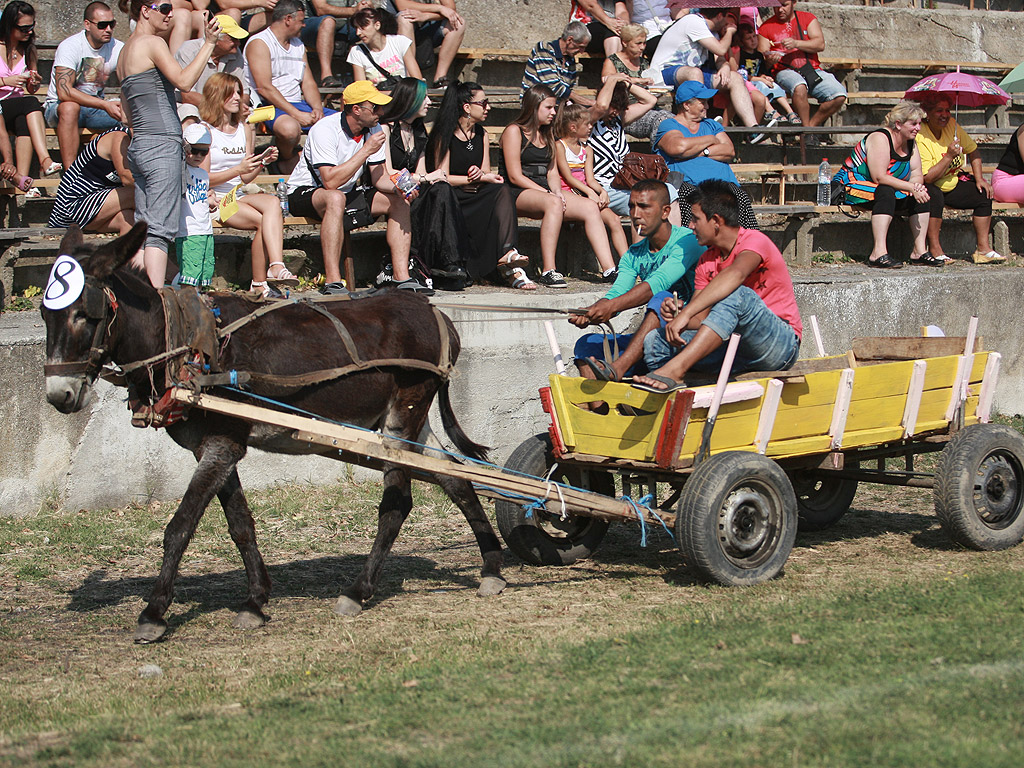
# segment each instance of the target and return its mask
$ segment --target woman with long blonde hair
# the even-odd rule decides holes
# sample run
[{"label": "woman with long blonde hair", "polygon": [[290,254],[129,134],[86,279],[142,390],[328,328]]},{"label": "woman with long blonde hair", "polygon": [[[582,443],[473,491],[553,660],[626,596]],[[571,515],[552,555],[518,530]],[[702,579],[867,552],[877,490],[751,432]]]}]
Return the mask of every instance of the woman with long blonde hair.
[{"label": "woman with long blonde hair", "polygon": [[[233,75],[215,72],[205,84],[199,109],[201,118],[208,126],[212,137],[209,154],[204,164],[210,175],[210,189],[222,197],[238,186],[250,184],[265,166],[277,159],[277,149],[272,147],[258,155],[254,153],[255,133],[252,125],[244,121],[241,81]],[[283,263],[283,215],[278,197],[264,193],[246,194],[240,189],[237,193],[238,210],[222,221],[226,226],[256,232],[252,245],[252,290],[269,293],[268,283],[295,286],[299,282]]]}]

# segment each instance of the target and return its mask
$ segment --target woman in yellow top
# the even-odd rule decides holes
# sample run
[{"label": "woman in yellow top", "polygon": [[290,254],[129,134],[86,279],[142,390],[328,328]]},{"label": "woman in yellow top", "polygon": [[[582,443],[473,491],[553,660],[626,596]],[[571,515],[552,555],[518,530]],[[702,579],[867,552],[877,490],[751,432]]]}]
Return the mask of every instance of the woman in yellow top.
[{"label": "woman in yellow top", "polygon": [[917,138],[924,174],[924,179],[931,201],[928,241],[929,251],[934,260],[942,262],[947,259],[940,242],[943,207],[973,211],[973,221],[976,237],[976,249],[972,256],[973,261],[980,264],[1004,261],[1006,259],[991,248],[990,235],[992,208],[992,187],[982,174],[982,160],[976,144],[950,114],[950,98],[939,93],[922,100],[922,106],[926,112],[926,119]]}]

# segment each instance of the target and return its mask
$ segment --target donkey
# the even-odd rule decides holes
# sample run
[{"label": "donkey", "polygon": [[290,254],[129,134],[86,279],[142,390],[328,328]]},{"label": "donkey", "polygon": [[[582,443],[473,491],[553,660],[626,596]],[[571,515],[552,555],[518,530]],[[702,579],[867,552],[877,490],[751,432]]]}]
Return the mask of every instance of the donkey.
[{"label": "donkey", "polygon": [[[82,294],[65,309],[42,309],[47,334],[46,399],[62,413],[76,412],[85,406],[101,366],[110,361],[123,367],[165,352],[165,322],[160,296],[141,271],[128,263],[144,242],[146,224],[140,223],[122,237],[98,246],[84,245],[80,230],[68,230],[59,251],[78,260],[85,272]],[[293,441],[288,430],[194,409],[186,419],[166,427],[172,440],[192,452],[199,463],[178,508],[164,531],[163,562],[148,603],[139,616],[134,638],[137,643],[156,642],[166,633],[166,615],[182,555],[214,494],[219,498],[249,582],[246,601],[233,620],[235,628],[248,629],[264,625],[271,583],[257,544],[254,522],[235,468],[249,446],[275,452],[297,454],[329,453],[330,449]],[[430,369],[396,366],[367,369],[302,388],[278,398],[285,403],[326,418],[376,430],[404,441],[429,439],[428,409],[437,393],[446,433],[463,454],[482,459],[487,449],[472,442],[458,425],[450,404],[447,379]],[[335,368],[352,361],[335,321],[302,302],[271,311],[234,331],[219,350],[222,369],[292,376]],[[441,315],[448,331],[446,341],[429,301],[414,294],[391,290],[382,296],[319,304],[347,328],[361,359],[404,359],[437,363],[445,340],[452,364],[458,356],[460,343],[449,318]],[[340,615],[356,616],[374,592],[384,561],[412,507],[410,470],[389,463],[383,469],[384,489],[378,512],[378,530],[367,561],[355,581],[342,591],[333,609]],[[483,558],[479,596],[498,595],[504,588],[500,544],[472,486],[463,480],[437,475],[434,479],[461,510],[475,535]],[[259,306],[242,294],[209,293],[224,325],[249,314]],[[162,364],[150,372],[141,367],[125,376],[129,390],[159,398],[165,390]]]}]

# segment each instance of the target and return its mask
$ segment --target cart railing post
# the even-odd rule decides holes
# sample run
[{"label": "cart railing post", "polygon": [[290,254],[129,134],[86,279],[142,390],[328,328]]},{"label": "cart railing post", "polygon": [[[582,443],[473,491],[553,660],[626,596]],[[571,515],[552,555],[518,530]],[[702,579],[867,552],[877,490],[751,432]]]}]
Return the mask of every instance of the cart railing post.
[{"label": "cart railing post", "polygon": [[914,435],[924,386],[927,364],[923,359],[914,362],[912,370],[904,413],[901,423],[904,429],[904,439]]},{"label": "cart railing post", "polygon": [[724,395],[740,339],[740,334],[731,334],[725,356],[716,383],[712,400],[709,406],[703,431],[700,447],[694,459],[695,466],[710,456],[710,442],[718,412]]},{"label": "cart railing post", "polygon": [[831,450],[837,450],[842,447],[842,441],[851,401],[855,372],[853,368],[846,368],[841,373],[837,390],[829,432],[831,440],[830,444]]}]

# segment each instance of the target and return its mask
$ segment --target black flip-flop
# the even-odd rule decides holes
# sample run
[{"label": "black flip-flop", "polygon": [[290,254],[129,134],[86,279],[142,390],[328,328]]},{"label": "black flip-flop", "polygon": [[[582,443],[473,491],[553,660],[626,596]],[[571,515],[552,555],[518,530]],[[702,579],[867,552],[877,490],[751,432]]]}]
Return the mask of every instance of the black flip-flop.
[{"label": "black flip-flop", "polygon": [[621,380],[614,368],[607,361],[593,357],[584,357],[583,362],[590,366],[594,374],[596,380],[604,381],[617,382]]},{"label": "black flip-flop", "polygon": [[869,259],[867,263],[870,267],[886,269],[899,269],[903,267],[903,262],[893,258],[888,253],[884,254],[876,260]]},{"label": "black flip-flop", "polygon": [[646,377],[665,384],[666,388],[662,389],[634,381],[631,386],[637,389],[658,394],[666,394],[681,390],[686,389],[688,385],[683,381],[677,381],[667,377],[647,372]]},{"label": "black flip-flop", "polygon": [[930,252],[926,252],[917,258],[910,257],[910,265],[916,265],[934,267],[938,267],[940,268],[944,266],[944,261],[934,256]]}]

